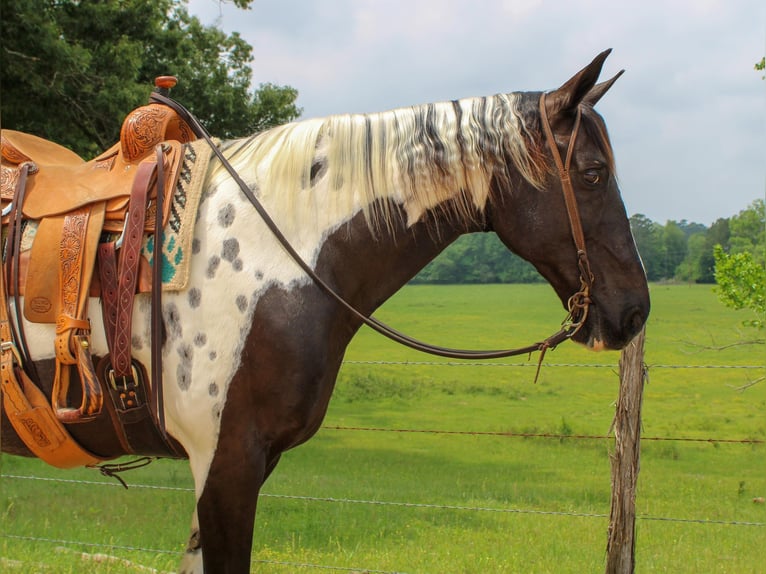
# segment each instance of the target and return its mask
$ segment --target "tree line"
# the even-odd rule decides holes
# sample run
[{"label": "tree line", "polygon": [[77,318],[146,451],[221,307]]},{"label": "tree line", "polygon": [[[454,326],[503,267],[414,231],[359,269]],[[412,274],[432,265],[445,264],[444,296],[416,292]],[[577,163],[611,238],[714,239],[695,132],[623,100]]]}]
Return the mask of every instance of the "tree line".
[{"label": "tree line", "polygon": [[[661,225],[642,214],[635,214],[630,219],[631,228],[650,281],[675,281],[712,284],[716,282],[716,245],[724,255],[749,253],[757,264],[763,266],[766,252],[766,215],[763,199],[758,199],[737,214],[729,218],[719,218],[709,226],[684,220],[678,221],[670,220]],[[544,281],[531,265],[513,254],[492,234],[473,234],[461,237],[418,275],[412,283],[526,283]]]}]

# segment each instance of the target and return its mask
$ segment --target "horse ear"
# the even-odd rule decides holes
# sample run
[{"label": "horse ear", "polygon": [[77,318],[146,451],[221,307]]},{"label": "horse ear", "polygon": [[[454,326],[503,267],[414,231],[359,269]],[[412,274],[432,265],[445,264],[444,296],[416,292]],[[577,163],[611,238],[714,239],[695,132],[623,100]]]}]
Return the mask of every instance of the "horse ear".
[{"label": "horse ear", "polygon": [[592,107],[595,105],[612,86],[616,81],[626,70],[621,70],[612,78],[596,85],[588,92],[583,100],[584,103]]},{"label": "horse ear", "polygon": [[607,56],[611,53],[611,48],[597,55],[592,62],[576,74],[558,89],[546,95],[546,103],[548,115],[552,119],[560,113],[573,112],[595,86]]}]

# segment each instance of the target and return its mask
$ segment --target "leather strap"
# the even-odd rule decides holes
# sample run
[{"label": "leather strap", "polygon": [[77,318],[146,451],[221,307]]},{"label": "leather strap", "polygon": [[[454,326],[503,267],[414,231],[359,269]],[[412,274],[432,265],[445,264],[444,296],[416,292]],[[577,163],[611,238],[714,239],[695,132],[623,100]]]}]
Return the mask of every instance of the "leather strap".
[{"label": "leather strap", "polygon": [[[87,451],[78,445],[55,415],[46,397],[21,369],[13,366],[12,349],[9,347],[3,350],[0,360],[0,370],[2,381],[2,395],[4,411],[15,431],[33,454],[47,463],[60,468],[70,468],[93,465],[109,459],[99,457]],[[3,335],[3,346],[6,340]]]},{"label": "leather strap", "polygon": [[181,458],[185,457],[184,450],[179,444],[166,434],[164,428],[160,428],[156,422],[152,395],[154,382],[149,386],[144,366],[134,360],[132,364],[133,371],[130,377],[115,378],[110,359],[106,356],[98,367],[98,371],[104,383],[111,400],[105,401],[105,407],[108,412],[120,444],[126,453],[151,456]]},{"label": "leather strap", "polygon": [[[156,149],[156,157],[141,164],[132,188],[128,216],[122,238],[118,271],[115,241],[99,245],[99,263],[104,321],[110,353],[97,368],[111,401],[106,404],[120,443],[126,452],[154,456],[184,456],[183,448],[165,432],[162,381],[161,253],[165,184],[165,151],[159,144]],[[132,314],[147,211],[147,199],[155,181],[157,186],[157,199],[153,210],[155,217],[155,260],[152,285],[152,378],[149,386],[144,366],[131,358]]]},{"label": "leather strap", "polygon": [[[164,410],[163,373],[162,368],[162,349],[164,326],[162,314],[162,293],[163,277],[162,273],[163,259],[163,235],[164,187],[165,180],[161,146],[156,147],[158,172],[157,183],[157,192],[154,235],[154,253],[152,271],[151,338],[151,357],[152,405],[156,425],[166,443],[172,447],[174,443],[166,433]],[[177,447],[175,452],[179,452]]]},{"label": "leather strap", "polygon": [[576,112],[575,121],[567,148],[566,157],[563,162],[548,119],[546,104],[546,94],[542,93],[539,104],[542,125],[547,143],[552,155],[558,171],[567,210],[573,240],[577,251],[577,262],[580,273],[581,289],[568,300],[568,307],[573,320],[578,329],[586,320],[590,302],[590,292],[594,279],[590,266],[585,245],[585,239],[576,199],[571,181],[570,170],[576,139],[579,132],[582,112],[579,105]]},{"label": "leather strap", "polygon": [[[132,315],[138,275],[148,192],[151,187],[157,164],[153,161],[145,161],[140,164],[132,187],[129,208],[119,260],[117,295],[116,300],[113,344],[111,348],[112,366],[117,377],[130,377],[132,368],[131,358]],[[164,161],[160,154],[159,161]]]},{"label": "leather strap", "polygon": [[101,290],[102,312],[106,338],[108,347],[110,350],[114,348],[114,335],[116,330],[118,289],[117,272],[116,245],[116,241],[111,241],[100,244],[97,257]]},{"label": "leather strap", "polygon": [[[63,216],[63,232],[60,244],[60,281],[61,299],[55,338],[56,366],[52,398],[57,416],[64,422],[72,423],[90,420],[99,414],[103,405],[103,393],[94,369],[90,349],[90,324],[87,318],[87,309],[90,283],[95,262],[95,250],[103,224],[105,204],[96,203]],[[74,365],[76,366],[82,388],[82,401],[78,408],[68,406],[68,393]]]},{"label": "leather strap", "polygon": [[[12,206],[12,210],[9,219],[8,242],[6,246],[7,261],[4,271],[6,275],[6,285],[11,285],[14,295],[16,322],[11,324],[13,340],[18,342],[20,354],[23,360],[28,360],[29,356],[23,324],[22,315],[22,307],[20,299],[20,248],[22,232],[22,220],[23,216],[22,209],[26,195],[26,188],[27,176],[37,171],[37,166],[28,160],[20,165]],[[35,377],[36,375],[33,365],[30,373]]]}]

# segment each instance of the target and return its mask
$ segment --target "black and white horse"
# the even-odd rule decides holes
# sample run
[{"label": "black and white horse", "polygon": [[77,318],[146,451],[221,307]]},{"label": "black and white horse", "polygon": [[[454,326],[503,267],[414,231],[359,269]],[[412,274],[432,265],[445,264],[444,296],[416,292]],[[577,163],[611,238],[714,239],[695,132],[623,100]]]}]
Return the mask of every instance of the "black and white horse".
[{"label": "black and white horse", "polygon": [[[508,248],[532,263],[554,288],[564,304],[581,288],[580,272],[561,181],[546,141],[539,105],[541,92],[520,92],[431,104],[366,115],[342,115],[287,124],[247,139],[225,142],[222,149],[299,255],[334,290],[363,314],[370,314],[462,233],[494,231]],[[249,572],[255,511],[259,490],[285,451],[308,440],[321,425],[346,348],[362,322],[325,294],[284,249],[221,164],[214,160],[209,168],[194,230],[188,286],[164,295],[164,405],[167,430],[187,451],[195,482],[197,502],[190,544],[180,570],[187,573]],[[617,185],[605,122],[592,108],[614,81],[597,82],[607,51],[545,99],[545,109],[559,153],[565,157],[578,115],[580,126],[572,148],[570,175],[593,276],[587,320],[572,338],[592,348],[620,349],[641,329],[649,313],[648,288]],[[148,296],[138,296],[133,319],[133,355],[144,364],[150,364],[150,317]],[[52,327],[29,324],[26,329],[31,353],[41,370],[52,363]],[[3,424],[3,450],[17,454],[29,454],[9,425]],[[93,333],[93,354],[104,355],[107,347],[103,335]],[[101,325],[99,304],[91,304],[92,325]]]}]

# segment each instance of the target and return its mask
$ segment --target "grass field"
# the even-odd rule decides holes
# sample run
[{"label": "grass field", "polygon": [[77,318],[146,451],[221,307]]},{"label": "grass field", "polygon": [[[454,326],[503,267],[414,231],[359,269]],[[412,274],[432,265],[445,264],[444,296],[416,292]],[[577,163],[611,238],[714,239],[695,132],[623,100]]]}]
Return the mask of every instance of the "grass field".
[{"label": "grass field", "polygon": [[[361,572],[410,573],[603,572],[610,497],[610,438],[601,438],[609,432],[618,388],[617,353],[592,354],[570,342],[548,354],[539,381],[534,384],[534,357],[467,365],[432,359],[397,346],[368,331],[361,332],[350,347],[324,427],[308,444],[286,454],[265,488],[260,502],[253,553],[253,571],[266,573]],[[742,389],[766,373],[764,346],[728,345],[753,335],[738,325],[745,315],[722,307],[709,287],[652,285],[652,315],[647,329],[646,356],[650,376],[644,399],[642,456],[637,501],[637,572],[765,573],[766,504],[753,501],[766,493],[766,381]],[[107,486],[15,478],[11,476],[49,477],[74,481],[106,481],[91,470],[58,471],[35,461],[2,456],[0,566],[2,572],[125,573],[174,571],[186,539],[193,503],[191,479],[184,462],[161,461],[124,477],[135,486],[126,491],[110,480]],[[492,286],[407,287],[381,309],[377,317],[412,335],[443,345],[494,348],[516,346],[543,338],[556,330],[564,314],[548,286]],[[518,434],[542,434],[554,437],[522,437]]]}]

